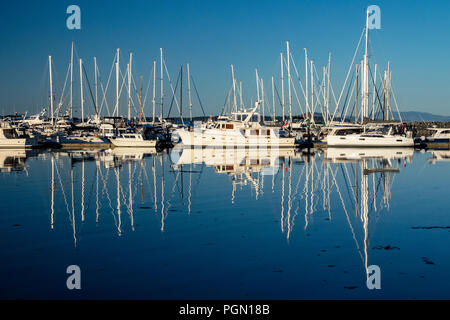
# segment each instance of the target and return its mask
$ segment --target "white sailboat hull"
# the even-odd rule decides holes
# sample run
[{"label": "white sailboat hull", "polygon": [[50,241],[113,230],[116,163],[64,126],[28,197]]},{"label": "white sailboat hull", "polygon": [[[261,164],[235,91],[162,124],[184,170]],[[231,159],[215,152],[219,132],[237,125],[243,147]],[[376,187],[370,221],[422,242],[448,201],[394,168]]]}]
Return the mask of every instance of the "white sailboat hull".
[{"label": "white sailboat hull", "polygon": [[380,135],[374,136],[366,135],[354,134],[352,135],[329,135],[326,139],[328,146],[337,147],[410,147],[414,146],[414,142],[413,138],[406,137],[402,136],[384,135]]}]

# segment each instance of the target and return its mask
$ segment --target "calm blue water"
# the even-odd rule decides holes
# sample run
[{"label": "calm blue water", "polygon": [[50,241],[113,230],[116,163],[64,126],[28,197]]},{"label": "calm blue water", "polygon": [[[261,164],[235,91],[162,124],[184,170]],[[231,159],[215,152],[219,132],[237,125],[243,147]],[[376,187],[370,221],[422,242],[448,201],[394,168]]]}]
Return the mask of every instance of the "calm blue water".
[{"label": "calm blue water", "polygon": [[[188,150],[176,149],[159,153],[148,149],[142,152],[116,149],[102,152],[46,152],[0,151],[0,298],[63,299],[119,298],[144,299],[270,299],[349,298],[378,299],[450,298],[450,231],[449,192],[450,162],[444,162],[449,153],[421,153],[410,150],[330,150],[307,155],[297,151]],[[77,264],[81,270],[81,290],[68,290],[66,267]],[[371,265],[380,266],[381,290],[368,290],[366,268]]]}]

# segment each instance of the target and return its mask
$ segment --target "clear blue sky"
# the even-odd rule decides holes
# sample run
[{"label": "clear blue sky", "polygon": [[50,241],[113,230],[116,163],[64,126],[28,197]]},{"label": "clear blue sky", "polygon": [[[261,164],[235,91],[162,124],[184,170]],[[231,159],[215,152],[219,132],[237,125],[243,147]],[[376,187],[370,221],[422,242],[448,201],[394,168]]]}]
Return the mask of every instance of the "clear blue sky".
[{"label": "clear blue sky", "polygon": [[[121,48],[121,69],[125,71],[127,55],[132,50],[135,59],[134,74],[137,83],[140,75],[144,75],[144,84],[148,81],[154,59],[158,58],[160,46],[164,49],[166,62],[174,83],[181,64],[189,63],[203,102],[208,114],[219,114],[231,82],[230,64],[234,64],[237,79],[243,81],[245,101],[256,97],[255,68],[259,71],[265,82],[266,91],[270,91],[271,76],[279,77],[279,52],[285,49],[285,41],[289,40],[298,66],[303,74],[304,61],[303,48],[307,47],[310,57],[314,59],[318,68],[327,63],[328,53],[332,51],[332,79],[335,91],[339,91],[364,24],[366,6],[376,3],[381,9],[381,30],[372,31],[371,38],[376,61],[384,67],[387,60],[391,61],[393,80],[397,97],[403,111],[414,110],[450,115],[450,56],[450,1],[291,1],[214,0],[148,1],[10,1],[2,3],[0,26],[0,67],[2,74],[0,81],[0,112],[37,112],[48,103],[48,86],[47,69],[48,55],[52,55],[56,69],[55,88],[62,86],[69,62],[71,40],[75,41],[78,53],[84,60],[93,84],[93,56],[97,57],[102,78],[105,85],[116,48]],[[66,29],[66,7],[75,3],[81,7],[81,30],[73,31]],[[198,105],[194,105],[195,113],[200,114]],[[121,114],[125,113],[125,106],[121,106]],[[86,89],[85,99],[90,100]],[[78,95],[79,86],[74,89]]]}]

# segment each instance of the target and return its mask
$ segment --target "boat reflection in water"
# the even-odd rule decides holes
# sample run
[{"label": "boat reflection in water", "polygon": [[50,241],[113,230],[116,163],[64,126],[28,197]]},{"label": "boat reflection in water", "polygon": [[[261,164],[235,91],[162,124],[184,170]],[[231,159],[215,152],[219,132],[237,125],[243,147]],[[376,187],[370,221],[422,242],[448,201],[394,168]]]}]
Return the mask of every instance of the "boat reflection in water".
[{"label": "boat reflection in water", "polygon": [[428,150],[432,155],[432,157],[427,161],[433,164],[435,164],[438,162],[450,162],[450,150],[440,149],[438,150]]},{"label": "boat reflection in water", "polygon": [[[97,224],[100,220],[100,211],[107,211],[113,215],[114,224],[119,236],[123,235],[123,214],[127,215],[130,228],[133,232],[135,228],[134,220],[135,198],[139,192],[142,204],[144,200],[144,175],[148,183],[149,177],[143,160],[147,157],[157,155],[157,150],[153,148],[141,148],[137,149],[123,148],[115,148],[107,150],[74,150],[49,154],[51,162],[51,229],[54,227],[55,206],[56,196],[63,197],[66,210],[69,215],[73,233],[74,245],[77,246],[77,236],[78,230],[76,224],[78,215],[76,211],[80,212],[79,217],[84,224],[86,211],[92,204],[92,198],[95,198],[95,219]],[[156,181],[155,170],[156,160],[153,156],[153,193],[155,197],[155,212],[157,208],[156,199]],[[76,185],[74,177],[77,173],[80,177],[81,185]],[[60,172],[66,168],[69,160],[69,175]],[[87,163],[95,163],[94,171],[91,164],[87,169]],[[68,176],[70,184],[63,180]],[[139,185],[140,192],[136,189]],[[81,200],[75,200],[79,196]],[[55,193],[58,188],[59,194]],[[104,208],[105,204],[109,207]]]},{"label": "boat reflection in water", "polygon": [[[376,222],[383,211],[390,210],[391,190],[394,180],[394,175],[399,173],[401,168],[412,161],[414,150],[409,148],[327,148],[324,157],[322,183],[324,189],[323,198],[323,209],[329,210],[330,218],[333,205],[329,202],[331,192],[336,192],[340,201],[339,205],[344,210],[356,247],[366,271],[367,280],[369,278],[369,259],[368,254],[370,238],[374,231]],[[358,238],[358,230],[363,232]]]},{"label": "boat reflection in water", "polygon": [[183,165],[202,165],[214,168],[215,173],[228,175],[233,186],[232,193],[231,202],[234,203],[235,195],[238,186],[243,187],[249,185],[255,190],[256,201],[264,188],[264,176],[272,176],[272,189],[273,191],[275,182],[274,178],[287,159],[291,159],[297,154],[297,150],[293,148],[217,148],[213,147],[199,148],[191,148],[178,145],[171,151],[170,156],[174,170],[183,171]]},{"label": "boat reflection in water", "polygon": [[[317,149],[313,153],[286,148],[278,149],[190,148],[176,147],[169,151],[159,152],[155,149],[141,149],[119,148],[98,151],[74,150],[42,154],[41,158],[48,161],[50,172],[50,229],[62,221],[55,216],[68,214],[73,240],[76,247],[83,224],[90,224],[95,220],[95,228],[105,226],[119,236],[136,231],[136,212],[139,221],[143,221],[145,213],[151,213],[161,232],[166,232],[167,217],[173,213],[170,231],[180,218],[179,212],[191,213],[196,203],[202,203],[199,207],[207,213],[215,209],[216,200],[229,202],[232,206],[227,209],[231,213],[245,203],[245,208],[254,208],[259,212],[269,205],[275,207],[279,232],[289,244],[295,228],[313,233],[318,222],[326,216],[327,223],[333,224],[334,215],[345,214],[343,222],[349,225],[348,237],[352,238],[366,274],[369,277],[369,256],[370,240],[373,235],[375,224],[385,211],[389,211],[395,178],[413,159],[413,148],[378,148],[356,149],[337,148]],[[0,159],[16,159],[0,162],[5,169],[5,163],[15,162],[17,168],[23,168],[26,155],[23,151],[4,152],[0,154]],[[232,186],[231,197],[224,192],[229,187],[216,185],[210,175],[227,175]],[[212,207],[204,207],[204,190],[213,190]],[[204,173],[202,179],[202,170],[207,167],[214,169]],[[237,196],[241,191],[243,195],[237,202]],[[180,228],[190,228],[183,224]],[[203,192],[194,192],[196,188]]]},{"label": "boat reflection in water", "polygon": [[31,152],[24,149],[0,149],[0,172],[3,173],[18,171],[22,171],[26,169],[25,164],[25,160],[27,157],[27,152],[30,156]]}]

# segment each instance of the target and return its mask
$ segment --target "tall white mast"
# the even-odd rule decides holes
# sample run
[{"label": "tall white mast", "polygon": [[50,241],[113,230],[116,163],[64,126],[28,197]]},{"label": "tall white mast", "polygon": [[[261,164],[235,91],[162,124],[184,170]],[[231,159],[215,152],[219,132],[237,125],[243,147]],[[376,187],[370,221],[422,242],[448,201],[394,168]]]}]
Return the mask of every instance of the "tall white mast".
[{"label": "tall white mast", "polygon": [[324,112],[322,114],[325,124],[327,121],[327,102],[327,98],[326,75],[327,77],[326,72],[327,67],[325,65],[323,68],[323,108]]},{"label": "tall white mast", "polygon": [[244,106],[243,101],[242,85],[242,81],[240,81],[240,87],[239,91],[240,99],[240,107],[242,111]]},{"label": "tall white mast", "polygon": [[284,65],[283,58],[283,54],[281,51],[280,56],[281,64],[280,62],[281,70],[281,89],[282,99],[281,103],[282,111],[282,120],[284,124],[285,118],[285,104],[284,85]]},{"label": "tall white mast", "polygon": [[82,60],[80,57],[79,61],[80,69],[80,90],[81,108],[81,120],[83,124],[84,122],[84,104],[83,87],[83,83],[82,66]]},{"label": "tall white mast", "polygon": [[257,92],[257,101],[259,104],[260,97],[259,82],[258,70],[256,68],[255,71],[256,78]]},{"label": "tall white mast", "polygon": [[362,59],[360,68],[361,68],[363,80],[362,78],[362,86],[361,91],[362,89],[361,100],[361,124],[365,123],[364,122],[365,110],[364,104],[365,100],[365,86],[364,82],[365,70],[364,72],[365,67],[364,60],[363,61]]},{"label": "tall white mast", "polygon": [[262,107],[262,111],[263,123],[265,120],[265,104],[264,89],[264,85],[262,77],[261,79],[261,93]]},{"label": "tall white mast", "polygon": [[233,94],[233,104],[234,112],[238,111],[237,110],[237,106],[236,91],[236,80],[234,74],[234,68],[232,64],[231,67],[232,76]]},{"label": "tall white mast", "polygon": [[73,56],[74,46],[74,42],[72,41],[71,51],[71,55],[70,72],[70,117],[72,120],[73,116]]},{"label": "tall white mast", "polygon": [[305,48],[304,47],[305,55],[305,92],[306,92],[305,96],[306,102],[306,113],[308,117],[309,107],[309,103],[308,78],[308,72],[309,66],[307,53],[307,49]]},{"label": "tall white mast", "polygon": [[391,81],[391,74],[390,67],[390,63],[388,60],[388,67],[386,79],[387,84],[386,85],[386,120],[390,120],[391,107],[390,102]]},{"label": "tall white mast", "polygon": [[161,65],[160,76],[160,81],[161,99],[161,122],[163,118],[163,103],[164,99],[163,82],[163,51],[161,47],[160,49],[160,60]]},{"label": "tall white mast", "polygon": [[153,97],[152,101],[153,105],[152,122],[154,125],[155,119],[156,101],[156,60],[154,60],[153,65]]},{"label": "tall white mast", "polygon": [[327,77],[327,89],[326,106],[326,123],[328,122],[329,114],[329,107],[330,89],[330,84],[331,60],[331,51],[329,54],[328,66]]},{"label": "tall white mast", "polygon": [[191,91],[190,80],[191,82],[190,73],[190,67],[188,62],[187,66],[188,86],[188,91],[189,107],[190,117],[190,121],[192,121],[192,108],[191,95]]},{"label": "tall white mast", "polygon": [[314,122],[314,114],[315,110],[314,105],[314,83],[313,60],[310,60],[310,68],[311,86],[311,106],[310,110],[311,114],[311,120],[313,124]]},{"label": "tall white mast", "polygon": [[[95,89],[95,103],[98,114],[99,113],[98,98],[98,73],[97,66],[96,57],[94,57],[94,71]],[[99,114],[98,115],[99,117]]]},{"label": "tall white mast", "polygon": [[50,90],[50,113],[51,123],[53,126],[54,122],[53,107],[53,92],[52,75],[52,59],[50,55],[49,57],[49,72]]},{"label": "tall white mast", "polygon": [[375,118],[375,110],[376,94],[377,72],[377,64],[375,64],[374,75],[374,84],[373,91],[372,108],[372,120],[376,119]]},{"label": "tall white mast", "polygon": [[132,54],[130,51],[130,58],[128,66],[128,115],[128,120],[132,119],[131,118],[131,82],[132,58]]},{"label": "tall white mast", "polygon": [[365,42],[364,66],[363,69],[363,85],[362,100],[363,98],[362,105],[362,120],[363,118],[368,116],[369,87],[368,76],[369,67],[368,56],[368,40],[369,34],[368,30],[369,16],[369,10],[367,9],[366,13]]},{"label": "tall white mast", "polygon": [[272,94],[273,110],[273,120],[275,123],[275,116],[276,118],[275,111],[275,97],[274,92],[275,94],[274,89],[274,78],[272,75]]},{"label": "tall white mast", "polygon": [[290,54],[289,41],[286,41],[287,53],[287,62],[288,80],[288,90],[289,108],[289,113],[290,123],[292,123],[292,104],[291,87],[291,83],[290,64]]},{"label": "tall white mast", "polygon": [[116,61],[116,103],[114,111],[114,115],[117,116],[119,115],[119,62],[120,64],[119,57],[120,55],[119,48],[117,48]]}]

